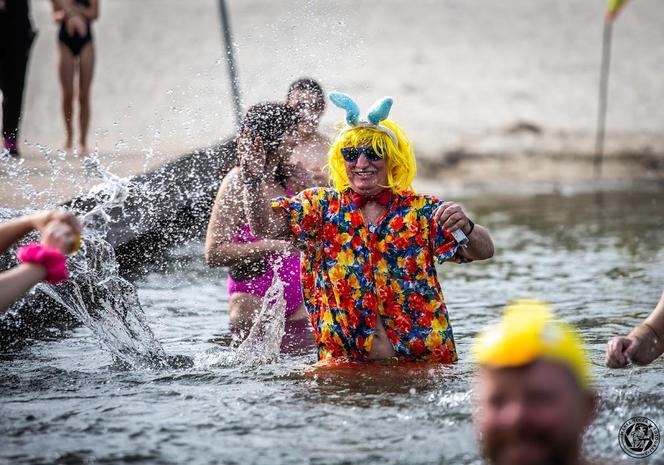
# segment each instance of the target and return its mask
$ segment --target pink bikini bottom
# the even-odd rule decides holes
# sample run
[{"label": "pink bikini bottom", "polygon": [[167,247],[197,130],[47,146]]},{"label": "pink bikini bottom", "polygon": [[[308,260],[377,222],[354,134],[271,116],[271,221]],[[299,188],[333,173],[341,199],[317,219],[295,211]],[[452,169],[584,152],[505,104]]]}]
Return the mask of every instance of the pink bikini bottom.
[{"label": "pink bikini bottom", "polygon": [[[299,255],[291,255],[282,259],[282,264],[278,270],[279,276],[284,285],[284,296],[286,303],[286,318],[290,316],[299,308],[303,301],[300,278],[300,264]],[[240,281],[235,280],[229,276],[228,279],[228,294],[231,296],[238,292],[250,294],[260,298],[264,297],[272,283],[274,273],[271,267],[265,274],[248,280]],[[275,261],[270,257],[265,257],[269,264]]]}]

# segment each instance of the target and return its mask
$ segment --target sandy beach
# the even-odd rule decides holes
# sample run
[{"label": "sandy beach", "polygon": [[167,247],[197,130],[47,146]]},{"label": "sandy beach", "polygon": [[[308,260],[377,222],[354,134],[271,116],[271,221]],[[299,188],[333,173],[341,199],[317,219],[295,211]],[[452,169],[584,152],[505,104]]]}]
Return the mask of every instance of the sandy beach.
[{"label": "sandy beach", "polygon": [[[550,186],[579,183],[591,180],[604,3],[575,0],[542,3],[514,0],[508,6],[476,0],[362,3],[346,1],[327,3],[296,1],[285,4],[254,0],[227,1],[244,105],[283,98],[289,82],[304,75],[319,79],[326,89],[342,90],[356,97],[363,109],[385,94],[395,97],[393,117],[405,127],[414,142],[420,163],[420,181],[442,183],[452,191],[513,189],[521,185]],[[120,176],[141,173],[181,154],[219,141],[233,134],[234,124],[217,1],[116,0],[102,4],[100,21],[94,25],[97,55],[90,140],[104,166]],[[614,26],[604,177],[613,183],[664,179],[664,35],[664,4],[656,0],[641,0],[627,6]],[[64,137],[59,105],[60,95],[56,71],[56,25],[52,22],[49,0],[32,1],[33,22],[39,32],[30,61],[21,133],[23,161],[2,159],[0,173],[6,187],[0,196],[3,206],[39,206],[63,200],[96,181],[85,182],[80,159],[58,152]],[[335,109],[328,109],[322,121],[322,131],[331,136],[342,115]]]}]

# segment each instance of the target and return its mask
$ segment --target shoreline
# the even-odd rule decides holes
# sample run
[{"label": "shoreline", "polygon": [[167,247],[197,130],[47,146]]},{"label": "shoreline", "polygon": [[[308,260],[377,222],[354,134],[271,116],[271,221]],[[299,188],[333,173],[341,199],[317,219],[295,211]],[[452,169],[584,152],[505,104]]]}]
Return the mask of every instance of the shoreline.
[{"label": "shoreline", "polygon": [[[605,154],[600,179],[595,179],[592,153],[534,150],[534,143],[516,148],[514,144],[479,147],[481,140],[474,146],[464,146],[444,151],[435,156],[417,156],[418,173],[414,183],[416,190],[451,197],[477,197],[483,195],[528,195],[548,193],[561,193],[567,195],[597,191],[610,191],[636,189],[664,189],[664,153],[650,149],[615,151]],[[0,159],[0,178],[7,187],[0,195],[0,206],[7,208],[46,208],[62,203],[102,182],[101,178],[91,178],[86,172],[83,165],[84,158],[45,150],[37,156],[31,151],[25,151],[22,159],[12,159],[6,155]],[[159,156],[148,156],[144,153],[132,152],[95,155],[102,167],[117,177],[128,178],[143,174],[187,154],[205,147],[182,153],[161,152]]]},{"label": "shoreline", "polygon": [[523,153],[486,152],[482,153],[458,150],[443,153],[438,159],[418,159],[418,174],[415,185],[432,186],[442,182],[446,196],[476,197],[483,195],[524,195],[560,193],[566,195],[599,191],[615,191],[635,189],[664,189],[664,153],[652,152],[628,151],[605,154],[598,177],[595,172],[594,154],[545,152]]}]

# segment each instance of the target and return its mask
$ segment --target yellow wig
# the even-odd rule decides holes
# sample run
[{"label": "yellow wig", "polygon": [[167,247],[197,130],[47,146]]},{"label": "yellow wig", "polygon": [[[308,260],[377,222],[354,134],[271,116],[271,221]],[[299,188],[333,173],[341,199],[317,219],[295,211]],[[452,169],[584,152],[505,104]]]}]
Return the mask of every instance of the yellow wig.
[{"label": "yellow wig", "polygon": [[402,128],[389,118],[381,122],[381,124],[391,130],[395,135],[398,141],[398,148],[387,133],[368,125],[349,128],[345,126],[337,135],[328,152],[328,164],[330,172],[330,180],[332,185],[339,193],[350,187],[344,160],[340,148],[351,147],[371,146],[378,153],[383,153],[387,166],[388,185],[383,187],[391,189],[395,194],[412,189],[412,184],[416,171],[416,163],[412,146]]}]

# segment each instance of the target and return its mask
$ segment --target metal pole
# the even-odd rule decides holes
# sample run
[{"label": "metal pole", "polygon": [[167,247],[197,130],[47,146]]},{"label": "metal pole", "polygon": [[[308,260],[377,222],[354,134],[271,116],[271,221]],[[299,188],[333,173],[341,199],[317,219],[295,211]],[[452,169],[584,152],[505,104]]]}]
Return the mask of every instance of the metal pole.
[{"label": "metal pole", "polygon": [[237,75],[237,70],[233,53],[233,42],[232,42],[228,15],[225,3],[225,0],[219,0],[219,8],[224,42],[229,75],[234,105],[236,120],[236,124],[239,129],[243,113],[240,93],[239,82]]},{"label": "metal pole", "polygon": [[609,80],[610,62],[612,27],[613,21],[607,17],[604,24],[602,54],[600,77],[598,114],[597,121],[596,138],[594,162],[594,174],[595,178],[600,178],[603,159],[606,121],[608,88]]}]

